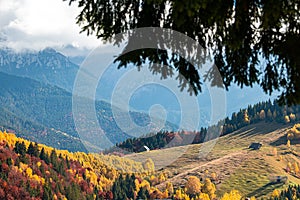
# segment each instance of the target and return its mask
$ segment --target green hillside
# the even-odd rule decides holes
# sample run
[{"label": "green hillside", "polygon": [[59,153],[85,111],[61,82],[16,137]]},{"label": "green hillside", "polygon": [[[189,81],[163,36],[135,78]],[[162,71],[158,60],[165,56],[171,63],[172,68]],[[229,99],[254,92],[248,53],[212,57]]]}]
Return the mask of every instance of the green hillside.
[{"label": "green hillside", "polygon": [[[125,157],[138,161],[148,158],[152,159],[155,165],[156,169],[160,169],[158,173],[165,173],[169,175],[168,180],[155,186],[163,190],[167,182],[171,182],[175,187],[184,187],[189,176],[196,176],[203,180],[207,177],[212,178],[214,172],[216,176],[214,181],[217,189],[217,197],[234,189],[239,190],[244,197],[263,197],[270,196],[274,189],[282,189],[288,187],[289,184],[300,184],[300,178],[286,172],[285,170],[288,163],[300,162],[300,157],[291,153],[286,144],[287,142],[286,137],[287,131],[293,125],[284,125],[276,123],[264,123],[266,122],[245,127],[225,136],[218,138],[214,141],[210,141],[202,144],[196,144],[151,151],[128,155]],[[269,181],[275,176],[287,176],[289,181],[285,184],[273,184]],[[259,142],[263,144],[261,150],[251,150],[247,147],[253,142]],[[210,144],[214,145],[211,151],[207,156],[201,157],[201,152],[208,148]],[[300,144],[292,144],[293,148],[300,152]],[[178,157],[178,154],[181,154],[179,158],[168,164],[168,160]],[[277,156],[274,155],[274,147],[277,151]]]}]

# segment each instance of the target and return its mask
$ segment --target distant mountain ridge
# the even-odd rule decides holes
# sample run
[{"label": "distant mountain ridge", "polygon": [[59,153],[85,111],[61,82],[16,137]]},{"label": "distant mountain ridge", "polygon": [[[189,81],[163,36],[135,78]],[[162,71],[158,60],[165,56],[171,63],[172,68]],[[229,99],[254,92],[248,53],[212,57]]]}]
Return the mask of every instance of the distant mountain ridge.
[{"label": "distant mountain ridge", "polygon": [[[73,92],[73,85],[78,71],[80,67],[79,64],[83,61],[83,57],[68,57],[52,48],[47,48],[38,52],[36,51],[25,50],[21,52],[17,52],[12,49],[4,48],[0,50],[0,72],[22,77],[26,77],[47,84],[57,86],[69,92]],[[171,122],[174,124],[179,125],[181,118],[181,109],[174,99],[170,99],[170,95],[160,88],[152,88],[144,85],[141,90],[135,91],[130,102],[130,109],[139,112],[148,113],[151,105],[158,104],[168,107],[167,112],[168,115],[166,120]],[[111,101],[111,96],[118,81],[122,77],[126,71],[117,69],[117,66],[108,66],[109,67],[105,74],[101,77],[101,81],[95,93],[96,100],[103,100],[109,102]],[[209,118],[207,116],[206,111],[201,111],[200,118],[202,123],[207,123]],[[99,56],[99,62],[104,57]],[[78,63],[79,65],[74,64],[73,62]]]},{"label": "distant mountain ridge", "polygon": [[[58,87],[45,84],[28,78],[24,78],[10,75],[4,73],[0,73],[0,111],[0,127],[7,128],[14,130],[18,135],[24,132],[32,132],[35,134],[21,136],[23,137],[61,149],[67,149],[73,151],[85,151],[84,147],[81,142],[74,123],[72,111],[72,94]],[[108,138],[114,143],[120,142],[130,137],[120,129],[114,120],[110,104],[102,101],[96,101],[95,103],[98,122]],[[149,116],[143,113],[131,112],[130,115],[137,124],[146,125],[149,123]],[[171,129],[175,126],[166,122],[167,129]],[[82,116],[81,122],[86,124],[85,116]],[[36,131],[31,131],[33,129]]]},{"label": "distant mountain ridge", "polygon": [[23,77],[27,77],[41,82],[57,86],[72,92],[72,86],[77,73],[79,66],[71,62],[68,58],[55,50],[51,48],[47,48],[38,52],[30,51],[16,52],[11,49],[5,48],[0,50],[0,71],[9,74]]}]

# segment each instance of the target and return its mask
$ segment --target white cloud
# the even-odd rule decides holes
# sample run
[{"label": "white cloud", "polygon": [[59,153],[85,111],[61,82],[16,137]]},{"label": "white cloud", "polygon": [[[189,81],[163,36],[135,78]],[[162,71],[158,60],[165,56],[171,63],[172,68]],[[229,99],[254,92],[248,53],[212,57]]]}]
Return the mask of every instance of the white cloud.
[{"label": "white cloud", "polygon": [[101,41],[92,36],[87,37],[85,33],[79,34],[80,28],[76,23],[76,17],[80,11],[76,5],[69,6],[68,3],[61,0],[0,0],[0,36],[2,39],[2,45],[17,49],[41,49],[49,46],[56,47],[72,44],[80,48],[93,48],[101,44]]}]

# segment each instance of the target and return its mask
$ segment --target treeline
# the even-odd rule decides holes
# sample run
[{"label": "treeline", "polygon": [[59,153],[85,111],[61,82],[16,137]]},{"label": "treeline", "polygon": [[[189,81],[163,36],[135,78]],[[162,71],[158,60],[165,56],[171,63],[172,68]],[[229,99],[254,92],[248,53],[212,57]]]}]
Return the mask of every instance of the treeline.
[{"label": "treeline", "polygon": [[268,198],[268,200],[291,200],[300,199],[300,185],[289,185],[288,188],[285,189],[280,192],[280,191],[275,189],[271,195],[271,198]]},{"label": "treeline", "polygon": [[140,138],[130,138],[123,142],[115,144],[117,146],[105,151],[105,153],[120,152],[139,152],[147,150],[144,146],[146,146],[152,150],[155,149],[166,148],[174,146],[179,146],[194,143],[194,144],[201,143],[208,141],[217,137],[226,135],[248,125],[263,122],[292,123],[300,120],[300,106],[280,106],[276,100],[272,102],[273,101],[269,101],[263,102],[253,105],[249,105],[247,109],[242,109],[238,112],[234,112],[230,118],[228,117],[223,120],[219,121],[216,125],[208,127],[209,128],[204,127],[197,131],[189,131],[169,132],[167,131],[163,132],[159,132],[155,134],[151,133]]},{"label": "treeline", "polygon": [[265,102],[261,102],[252,106],[250,104],[247,109],[243,109],[236,113],[233,113],[230,119],[228,117],[224,119],[224,124],[223,128],[222,135],[225,135],[250,124],[254,124],[260,122],[269,122],[286,123],[295,122],[300,120],[300,106],[280,106],[278,102],[275,99],[273,102],[269,100]]}]

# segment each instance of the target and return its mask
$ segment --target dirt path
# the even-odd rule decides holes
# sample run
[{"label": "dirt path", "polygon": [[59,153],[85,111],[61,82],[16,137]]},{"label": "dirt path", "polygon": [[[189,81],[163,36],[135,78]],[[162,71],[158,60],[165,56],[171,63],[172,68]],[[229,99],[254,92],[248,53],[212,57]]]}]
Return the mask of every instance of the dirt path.
[{"label": "dirt path", "polygon": [[[211,172],[216,172],[218,175],[218,179],[221,181],[228,177],[233,170],[239,166],[242,161],[243,163],[243,157],[247,156],[248,152],[247,150],[241,150],[243,151],[236,152],[229,154],[217,159],[208,162],[203,164],[201,164],[198,166],[181,173],[169,179],[168,178],[168,182],[172,182],[175,187],[182,186],[185,184],[185,178],[192,175],[196,175],[200,176],[198,175],[204,172],[203,171],[207,169]],[[164,188],[166,183],[167,182],[159,183],[156,187],[160,189]]]}]

